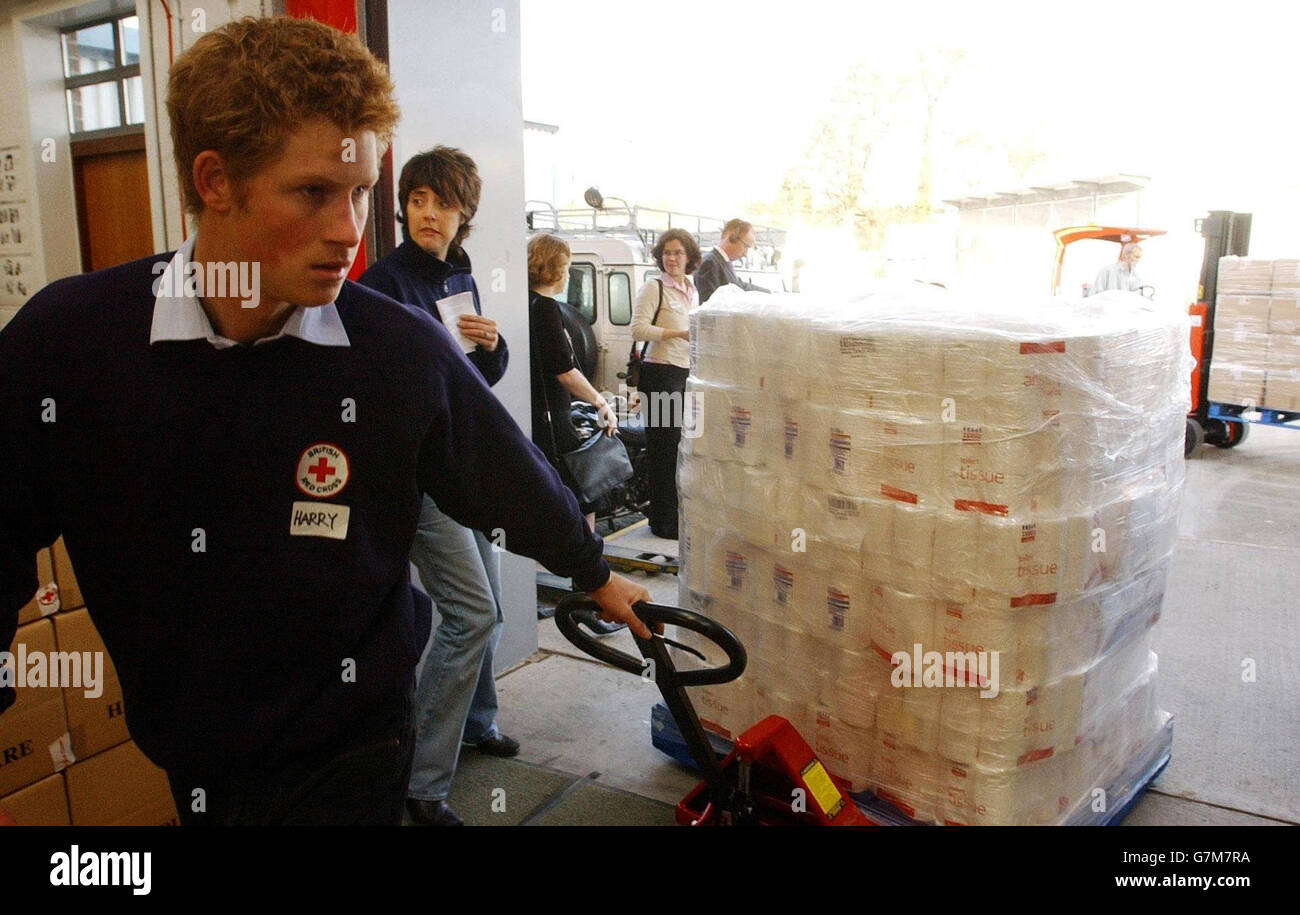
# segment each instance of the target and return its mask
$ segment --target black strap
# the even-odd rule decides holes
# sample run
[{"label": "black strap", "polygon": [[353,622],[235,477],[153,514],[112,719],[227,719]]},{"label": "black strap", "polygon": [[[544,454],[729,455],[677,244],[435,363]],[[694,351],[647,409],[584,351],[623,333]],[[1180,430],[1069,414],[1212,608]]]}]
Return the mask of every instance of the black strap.
[{"label": "black strap", "polygon": [[[661,279],[655,279],[659,286],[659,299],[658,304],[651,322],[652,326],[656,325],[658,316],[662,308],[664,296],[664,285]],[[651,341],[648,340],[643,343],[641,350],[640,358],[644,360],[645,354]],[[634,341],[630,347],[629,358],[629,362],[636,357],[636,346]]]},{"label": "black strap", "polygon": [[[545,408],[546,428],[551,444],[551,453],[548,457],[549,461],[558,469],[560,457],[552,423],[552,417],[547,389],[541,367],[540,352],[537,360],[530,360],[534,365],[539,383],[539,387]],[[530,291],[530,295],[539,295]],[[533,300],[530,299],[530,311]]]}]

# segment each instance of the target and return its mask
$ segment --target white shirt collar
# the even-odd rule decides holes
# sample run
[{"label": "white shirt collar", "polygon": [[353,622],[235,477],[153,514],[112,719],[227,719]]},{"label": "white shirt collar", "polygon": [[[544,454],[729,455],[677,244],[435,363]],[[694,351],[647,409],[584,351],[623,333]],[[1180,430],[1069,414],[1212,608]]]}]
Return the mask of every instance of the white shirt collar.
[{"label": "white shirt collar", "polygon": [[[193,253],[196,236],[191,236],[175,253],[155,282],[156,294],[151,329],[150,342],[204,339],[219,349],[237,345],[235,341],[216,333],[205,311],[196,297],[184,294],[184,278]],[[255,340],[254,345],[263,344],[287,335],[318,345],[349,347],[350,342],[334,302],[316,307],[297,307],[277,334]]]},{"label": "white shirt collar", "polygon": [[731,263],[732,259],[727,254],[719,245],[715,245],[714,250],[718,252],[722,258],[726,263]]}]

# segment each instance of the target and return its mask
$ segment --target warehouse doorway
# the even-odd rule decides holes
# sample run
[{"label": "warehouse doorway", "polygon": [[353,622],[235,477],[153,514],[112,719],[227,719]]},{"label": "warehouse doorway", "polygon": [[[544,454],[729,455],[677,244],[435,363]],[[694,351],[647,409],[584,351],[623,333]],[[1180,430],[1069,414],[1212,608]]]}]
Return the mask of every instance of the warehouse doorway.
[{"label": "warehouse doorway", "polygon": [[82,271],[93,271],[150,255],[153,251],[152,217],[144,134],[137,132],[72,142],[72,154]]}]

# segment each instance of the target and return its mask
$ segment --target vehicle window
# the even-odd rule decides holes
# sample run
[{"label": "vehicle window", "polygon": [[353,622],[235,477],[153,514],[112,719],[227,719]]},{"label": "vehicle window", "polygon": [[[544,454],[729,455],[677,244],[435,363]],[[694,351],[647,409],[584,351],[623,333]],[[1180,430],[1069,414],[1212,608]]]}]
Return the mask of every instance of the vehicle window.
[{"label": "vehicle window", "polygon": [[609,319],[611,324],[622,326],[630,324],[632,311],[630,279],[627,273],[621,272],[614,272],[609,275],[608,282],[608,301]]},{"label": "vehicle window", "polygon": [[595,266],[588,263],[571,263],[566,287],[557,298],[565,302],[579,311],[589,324],[594,324],[596,317],[595,290]]}]

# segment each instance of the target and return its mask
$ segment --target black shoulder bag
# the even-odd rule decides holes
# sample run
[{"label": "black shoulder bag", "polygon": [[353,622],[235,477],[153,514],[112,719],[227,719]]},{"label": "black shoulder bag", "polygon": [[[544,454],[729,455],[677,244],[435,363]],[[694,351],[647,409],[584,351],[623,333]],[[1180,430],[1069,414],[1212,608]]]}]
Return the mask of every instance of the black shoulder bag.
[{"label": "black shoulder bag", "polygon": [[611,436],[598,429],[571,452],[560,454],[555,437],[549,401],[539,359],[534,361],[546,411],[546,426],[551,446],[550,457],[567,485],[571,485],[581,503],[592,504],[632,477],[634,472],[625,447],[617,436]]},{"label": "black shoulder bag", "polygon": [[[626,385],[630,388],[639,388],[641,369],[650,341],[644,341],[639,354],[635,342],[631,345],[625,377]],[[659,301],[652,320],[652,326],[657,323],[658,316],[662,308],[664,296],[664,288],[662,280],[655,280],[659,285]]]}]

